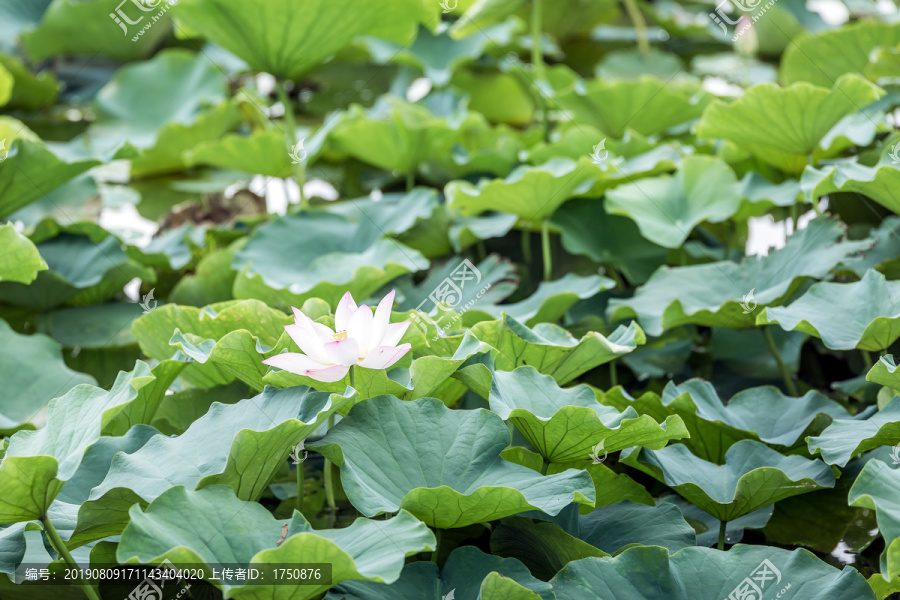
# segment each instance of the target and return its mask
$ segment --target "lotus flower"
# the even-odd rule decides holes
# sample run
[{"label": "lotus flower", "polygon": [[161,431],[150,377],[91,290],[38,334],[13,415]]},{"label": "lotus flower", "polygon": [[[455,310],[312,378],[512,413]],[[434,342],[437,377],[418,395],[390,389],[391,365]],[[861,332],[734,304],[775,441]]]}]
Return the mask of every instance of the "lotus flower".
[{"label": "lotus flower", "polygon": [[274,366],[292,373],[310,377],[321,382],[337,382],[344,378],[353,366],[371,369],[386,369],[398,361],[412,348],[409,343],[397,345],[411,322],[390,323],[391,310],[396,292],[392,291],[379,302],[373,316],[372,309],[365,305],[357,306],[349,291],[344,295],[335,311],[335,331],[324,325],[315,322],[294,307],[295,324],[284,326],[287,332],[303,353],[283,353],[264,360],[263,364]]}]

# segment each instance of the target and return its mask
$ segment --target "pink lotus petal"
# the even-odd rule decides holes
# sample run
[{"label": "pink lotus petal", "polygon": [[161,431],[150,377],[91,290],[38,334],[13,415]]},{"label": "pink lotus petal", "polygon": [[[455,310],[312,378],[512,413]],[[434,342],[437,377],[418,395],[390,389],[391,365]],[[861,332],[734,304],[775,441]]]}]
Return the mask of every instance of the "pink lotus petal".
[{"label": "pink lotus petal", "polygon": [[380,346],[372,350],[363,360],[358,363],[362,368],[377,369],[384,369],[389,367],[401,359],[411,348],[411,344],[407,343],[397,347],[385,346]]},{"label": "pink lotus petal", "polygon": [[282,353],[262,361],[263,364],[276,367],[295,374],[301,375],[305,375],[311,370],[322,370],[330,367],[332,365],[319,363],[308,356],[297,353]]},{"label": "pink lotus petal", "polygon": [[284,328],[291,338],[297,345],[304,354],[321,363],[328,364],[332,362],[329,357],[324,348],[325,341],[330,341],[330,337],[323,339],[317,333],[307,322],[302,325],[286,325]]},{"label": "pink lotus petal", "polygon": [[383,344],[383,340],[389,324],[391,315],[391,311],[395,296],[395,291],[393,290],[383,298],[379,303],[376,309],[373,321],[372,332],[368,346],[364,348],[369,351]]},{"label": "pink lotus petal", "polygon": [[340,381],[346,376],[349,371],[350,367],[342,365],[336,365],[322,370],[315,370],[307,372],[306,375],[320,382],[329,383]]},{"label": "pink lotus petal", "polygon": [[396,346],[400,341],[410,325],[411,321],[405,321],[388,325],[383,339],[380,345],[389,347]]},{"label": "pink lotus petal", "polygon": [[358,341],[349,337],[345,339],[330,342],[324,346],[331,363],[340,365],[349,366],[356,364],[360,356]]},{"label": "pink lotus petal", "polygon": [[337,332],[346,331],[349,320],[352,314],[357,310],[357,306],[352,297],[349,291],[347,291],[340,301],[335,311],[335,331]]},{"label": "pink lotus petal", "polygon": [[371,309],[365,305],[360,305],[358,309],[352,314],[347,325],[347,337],[357,340],[360,353],[364,354],[369,350],[372,333],[373,319],[373,315]]}]

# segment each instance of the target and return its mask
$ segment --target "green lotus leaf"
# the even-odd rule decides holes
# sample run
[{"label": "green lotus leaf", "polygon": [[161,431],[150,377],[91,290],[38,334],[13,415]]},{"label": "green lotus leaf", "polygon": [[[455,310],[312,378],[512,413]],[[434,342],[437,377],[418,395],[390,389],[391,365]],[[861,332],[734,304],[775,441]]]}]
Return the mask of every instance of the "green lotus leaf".
[{"label": "green lotus leaf", "polygon": [[[203,385],[224,385],[232,382],[235,378],[247,384],[252,389],[258,392],[264,389],[263,377],[269,368],[260,362],[271,352],[272,348],[261,346],[258,339],[245,329],[229,332],[218,340],[205,339],[192,334],[185,334],[176,328],[170,341],[170,345],[177,347],[187,360],[194,361],[197,368],[192,373],[195,383],[201,376]],[[202,370],[202,376],[197,372]]]},{"label": "green lotus leaf", "polygon": [[[193,492],[179,486],[167,491],[143,510],[135,505],[129,512],[130,522],[123,532],[115,555],[120,563],[158,564],[163,558],[175,563],[201,564],[232,563],[260,567],[270,564],[313,563],[331,563],[334,584],[349,580],[392,582],[399,578],[406,556],[435,548],[434,534],[405,510],[387,521],[377,522],[360,518],[344,529],[314,530],[300,513],[294,512],[290,520],[277,520],[260,504],[240,500],[230,488],[221,485]],[[288,600],[316,598],[331,585],[261,585],[252,583],[244,585],[217,584],[224,592],[225,598]],[[242,527],[235,527],[232,520],[239,515]],[[288,525],[285,537],[283,526]]]},{"label": "green lotus leaf", "polygon": [[42,334],[20,335],[13,331],[5,321],[0,320],[0,378],[4,383],[0,397],[0,435],[8,436],[20,429],[33,429],[34,425],[29,423],[53,397],[64,394],[76,385],[97,383],[91,376],[71,370],[64,363],[59,348],[52,339]]},{"label": "green lotus leaf", "polygon": [[816,201],[823,195],[838,192],[856,193],[872,199],[895,213],[900,212],[900,204],[895,194],[896,187],[900,181],[900,171],[889,161],[871,167],[860,164],[854,160],[817,168],[808,165],[801,178],[801,187],[811,201]]},{"label": "green lotus leaf", "polygon": [[688,323],[715,327],[746,328],[755,326],[756,307],[781,304],[798,290],[808,277],[823,278],[844,259],[871,246],[869,241],[841,242],[845,230],[838,221],[822,218],[810,222],[807,228],[798,231],[789,237],[784,248],[770,252],[766,257],[745,259],[740,263],[726,261],[683,267],[660,267],[632,298],[610,300],[608,315],[613,322],[635,316],[650,335],[660,335],[664,331]]},{"label": "green lotus leaf", "polygon": [[562,328],[552,323],[539,323],[533,328],[526,327],[507,314],[502,320],[478,323],[471,328],[472,335],[498,350],[495,368],[504,371],[511,371],[520,366],[531,365],[543,374],[552,376],[558,385],[563,385],[591,369],[632,351],[647,340],[642,329],[634,323],[618,327],[610,336],[605,337],[596,332],[590,331],[579,340]]},{"label": "green lotus leaf", "polygon": [[[120,7],[112,7],[101,0],[52,0],[37,27],[24,33],[21,38],[26,51],[32,60],[37,61],[61,55],[73,55],[104,56],[123,61],[135,60],[151,53],[168,34],[170,21],[166,0],[141,6],[130,3]],[[121,25],[111,17],[111,10],[115,15],[120,9],[133,24],[129,25],[120,17]],[[158,20],[153,22],[155,16]]]},{"label": "green lotus leaf", "polygon": [[[881,574],[886,581],[895,580],[900,574],[900,521],[900,470],[890,467],[880,460],[874,459],[867,463],[851,488],[849,498],[850,505],[865,508],[876,511],[878,527],[885,542],[885,549],[881,556]],[[900,461],[895,457],[895,466]]]},{"label": "green lotus leaf", "polygon": [[133,372],[120,374],[112,388],[108,391],[88,385],[80,385],[73,388],[63,396],[49,401],[47,426],[37,431],[20,431],[11,437],[4,459],[0,465],[0,477],[5,493],[0,502],[0,524],[38,519],[43,515],[65,482],[74,475],[80,464],[85,450],[100,439],[101,434],[121,434],[152,412],[180,370],[182,365],[166,361],[151,370],[145,363],[138,361]]},{"label": "green lotus leaf", "polygon": [[489,210],[501,211],[514,214],[528,222],[535,223],[547,219],[568,199],[586,190],[584,186],[596,176],[599,170],[586,156],[577,161],[566,159],[553,159],[540,166],[521,166],[504,179],[484,180],[476,186],[464,181],[453,181],[446,186],[445,191],[449,205],[457,209],[465,216],[477,215]]},{"label": "green lotus leaf", "polygon": [[27,284],[31,283],[37,276],[38,272],[48,269],[47,263],[42,259],[38,250],[30,240],[18,232],[12,224],[0,225],[0,244],[4,249],[3,255],[0,259],[0,281],[12,281]]},{"label": "green lotus leaf", "polygon": [[[406,565],[398,580],[391,585],[358,581],[350,581],[337,585],[325,596],[325,600],[444,600],[452,594],[461,598],[494,597],[519,599],[511,591],[531,593],[520,598],[554,600],[549,584],[535,578],[521,562],[514,558],[505,558],[485,553],[473,546],[461,546],[450,553],[439,574],[437,565],[430,562],[418,561]],[[490,575],[498,576],[507,595],[491,596],[501,592],[493,587],[498,584],[489,579]]]},{"label": "green lotus leaf", "polygon": [[[854,113],[883,95],[884,91],[855,73],[839,77],[831,89],[816,86],[803,82],[782,88],[772,84],[761,84],[749,88],[743,96],[729,104],[718,102],[711,104],[705,111],[697,129],[698,136],[728,140],[751,152],[761,160],[789,173],[800,173],[808,163],[808,155],[818,155],[819,143],[832,127],[848,114]],[[763,114],[771,116],[763,120],[758,117]]]},{"label": "green lotus leaf", "polygon": [[685,548],[671,557],[663,547],[634,547],[613,558],[587,558],[569,563],[550,582],[558,600],[585,600],[599,598],[614,600],[688,600],[698,598],[736,596],[746,591],[762,590],[766,597],[780,593],[790,584],[790,600],[837,600],[848,598],[871,600],[875,597],[864,578],[856,569],[847,566],[842,572],[822,561],[809,551],[801,549],[790,551],[772,547],[738,545],[726,552],[705,548]]},{"label": "green lotus leaf", "polygon": [[820,338],[826,347],[835,350],[851,350],[857,348],[868,351],[880,351],[891,345],[900,335],[900,282],[888,282],[884,275],[874,270],[868,270],[860,282],[842,284],[838,283],[822,282],[814,284],[799,298],[786,307],[766,307],[757,317],[757,323],[762,324],[776,323],[787,331],[801,331]]},{"label": "green lotus leaf", "polygon": [[895,396],[886,406],[865,420],[837,421],[823,431],[820,435],[808,438],[809,451],[814,455],[820,453],[824,462],[844,467],[854,456],[883,445],[891,445],[900,444],[900,398]]},{"label": "green lotus leaf", "polygon": [[172,303],[200,307],[224,301],[233,299],[232,291],[236,274],[231,267],[237,247],[233,244],[227,248],[213,251],[200,259],[193,274],[186,275],[180,279],[171,292],[170,299]]},{"label": "green lotus leaf", "polygon": [[554,100],[561,108],[571,111],[577,120],[593,126],[611,137],[622,138],[627,127],[647,137],[699,118],[713,97],[694,82],[682,83],[662,80],[646,75],[634,80],[618,80],[596,79],[576,83],[574,88],[557,96]]},{"label": "green lotus leaf", "polygon": [[44,198],[53,198],[57,196],[56,189],[99,163],[95,160],[63,160],[44,146],[33,132],[27,129],[24,124],[10,117],[0,116],[0,139],[5,141],[3,168],[0,172],[0,219],[4,219],[35,201]]},{"label": "green lotus leaf", "polygon": [[483,312],[488,316],[483,320],[500,319],[506,314],[529,327],[532,327],[539,323],[552,323],[560,320],[577,301],[590,298],[601,292],[615,287],[615,282],[609,278],[596,275],[582,277],[572,273],[568,273],[558,280],[541,282],[535,292],[527,298],[513,304],[494,305],[478,303],[467,312],[476,313]]},{"label": "green lotus leaf", "polygon": [[850,24],[839,29],[823,31],[814,35],[805,35],[788,45],[782,58],[781,71],[782,80],[787,84],[804,81],[823,87],[829,87],[841,76],[848,73],[861,73],[868,64],[872,51],[879,47],[895,47],[900,41],[900,25],[869,21]]},{"label": "green lotus leaf", "polygon": [[180,436],[155,435],[135,452],[115,455],[103,480],[92,488],[89,500],[81,506],[74,538],[80,543],[119,533],[127,521],[127,509],[135,503],[146,505],[174,486],[200,489],[219,484],[231,486],[241,500],[257,500],[267,488],[271,479],[284,462],[294,446],[311,434],[341,408],[353,402],[355,394],[350,390],[343,394],[317,392],[303,386],[281,390],[269,387],[260,395],[231,404],[213,403],[206,414],[197,419]]},{"label": "green lotus leaf", "polygon": [[4,106],[8,103],[11,97],[15,80],[13,76],[6,68],[2,62],[0,62],[0,106]]},{"label": "green lotus leaf", "polygon": [[15,79],[8,105],[9,108],[20,108],[28,110],[39,110],[51,104],[58,95],[60,83],[49,70],[34,74],[17,56],[0,54],[0,65]]},{"label": "green lotus leaf", "polygon": [[341,468],[341,481],[350,501],[362,514],[373,516],[386,511],[408,510],[429,525],[439,528],[454,528],[497,519],[527,510],[538,509],[553,515],[570,502],[593,503],[594,490],[589,474],[572,470],[557,475],[541,476],[530,469],[500,459],[500,451],[511,443],[509,432],[500,417],[483,409],[471,411],[452,411],[437,399],[426,398],[406,403],[387,395],[356,404],[346,417],[310,448],[320,452]]},{"label": "green lotus leaf", "polygon": [[31,531],[38,531],[42,528],[38,524],[21,522],[0,529],[0,573],[5,573],[9,575],[13,575],[29,551],[29,542],[27,533]]},{"label": "green lotus leaf", "polygon": [[868,582],[874,592],[879,600],[890,600],[891,594],[898,592],[900,592],[900,578],[897,578],[891,581],[887,581],[880,573],[875,573],[869,578]]},{"label": "green lotus leaf", "polygon": [[472,174],[503,176],[509,173],[519,162],[519,154],[524,148],[523,136],[515,129],[503,124],[492,126],[483,114],[468,110],[461,116],[451,115],[441,126],[442,134],[432,136],[427,147],[423,151],[425,155],[419,169],[428,180],[443,182],[452,179],[461,179]]},{"label": "green lotus leaf", "polygon": [[669,440],[690,437],[679,416],[668,416],[661,424],[648,415],[639,416],[631,407],[621,412],[614,408],[600,404],[591,389],[585,385],[561,389],[549,375],[543,375],[530,365],[520,367],[510,372],[494,371],[489,401],[491,410],[503,419],[511,422],[546,460],[552,462],[568,462],[589,459],[597,445],[602,443],[602,452],[615,452],[633,446],[644,446],[656,449],[664,447]]},{"label": "green lotus leaf", "polygon": [[502,21],[526,5],[527,0],[477,0],[472,3],[464,14],[450,29],[450,35],[455,39],[463,39],[473,35],[498,22]]},{"label": "green lotus leaf", "polygon": [[597,78],[609,80],[636,79],[644,75],[651,75],[664,81],[670,80],[680,73],[684,67],[683,61],[675,54],[665,52],[650,46],[648,53],[636,49],[620,50],[608,53],[595,67],[594,73]]},{"label": "green lotus leaf", "polygon": [[178,21],[242,59],[255,71],[268,73],[281,78],[297,80],[349,44],[358,36],[365,35],[405,42],[413,37],[419,22],[434,26],[437,7],[426,6],[420,0],[393,0],[375,5],[360,5],[352,0],[305,0],[299,9],[291,0],[252,0],[239,4],[224,0],[186,0],[177,4],[172,13]]},{"label": "green lotus leaf", "polygon": [[291,177],[291,158],[284,134],[276,129],[257,130],[246,136],[231,134],[217,140],[203,141],[187,152],[185,158],[189,166],[205,165],[280,178]]},{"label": "green lotus leaf", "polygon": [[379,64],[392,62],[417,68],[438,87],[443,87],[448,84],[454,71],[460,66],[478,59],[488,48],[508,46],[515,35],[521,28],[521,24],[514,19],[507,19],[506,22],[486,27],[482,32],[459,39],[450,36],[447,31],[449,24],[440,22],[434,34],[422,27],[412,44],[407,44],[371,38],[365,40],[366,46],[374,61]]},{"label": "green lotus leaf", "polygon": [[735,443],[744,439],[750,439],[789,449],[805,446],[806,437],[820,433],[834,421],[851,419],[851,415],[840,404],[813,390],[798,398],[787,396],[772,385],[745,389],[736,394],[725,404],[711,383],[700,379],[691,379],[679,385],[669,382],[660,396],[649,391],[635,400],[620,388],[607,392],[600,401],[619,410],[635,409],[637,413],[661,420],[676,414],[682,419],[691,435],[683,443],[698,457],[720,464],[725,458],[727,450]]},{"label": "green lotus leaf", "polygon": [[15,0],[3,4],[0,10],[0,46],[6,51],[15,51],[19,34],[24,30],[36,26],[52,0],[40,0],[33,2],[25,0]]},{"label": "green lotus leaf", "polygon": [[785,456],[754,440],[741,440],[730,447],[726,454],[724,465],[718,465],[694,456],[686,446],[678,443],[659,450],[640,448],[622,454],[621,462],[647,473],[670,487],[685,499],[721,521],[730,521],[786,498],[819,489],[833,487],[836,479],[830,468],[823,462],[796,456]]},{"label": "green lotus leaf", "polygon": [[[685,501],[679,496],[672,494],[668,494],[661,497],[656,503],[668,503],[676,506],[681,510],[683,517],[693,528],[696,534],[696,545],[709,547],[716,545],[719,533],[720,522],[716,519],[701,509]],[[772,516],[774,509],[774,505],[770,505],[726,523],[725,542],[730,545],[737,544],[743,537],[745,529],[761,529],[766,526]]]},{"label": "green lotus leaf", "polygon": [[359,235],[365,227],[333,214],[313,212],[276,219],[257,228],[244,247],[236,253],[232,267],[239,272],[234,289],[235,296],[241,298],[258,298],[277,308],[301,305],[306,299],[316,297],[335,305],[341,296],[349,290],[355,297],[368,297],[386,283],[404,273],[426,269],[430,263],[420,253],[391,239]]},{"label": "green lotus leaf", "polygon": [[897,373],[897,367],[893,355],[888,354],[881,357],[877,363],[870,369],[866,376],[866,380],[891,388],[895,390],[900,390],[900,373]]},{"label": "green lotus leaf", "polygon": [[686,159],[676,175],[646,179],[611,189],[606,196],[606,209],[609,213],[627,216],[634,220],[645,238],[665,247],[676,248],[683,244],[695,226],[704,221],[720,222],[735,214],[740,206],[741,197],[737,180],[731,168],[721,159],[705,156],[694,156]]},{"label": "green lotus leaf", "polygon": [[[594,482],[596,497],[594,507],[586,506],[579,507],[581,514],[587,514],[595,507],[605,506],[625,500],[652,506],[655,502],[646,489],[627,475],[623,473],[618,473],[600,462],[579,460],[565,463],[552,463],[547,466],[547,474],[556,474],[571,469],[586,470]],[[539,472],[543,467],[543,459],[538,453],[532,452],[521,446],[512,446],[501,452],[501,458],[527,467]]]},{"label": "green lotus leaf", "polygon": [[863,277],[866,271],[873,268],[885,274],[891,279],[895,279],[900,267],[900,236],[900,217],[895,216],[885,218],[880,225],[869,230],[867,238],[875,241],[874,246],[857,260],[847,261],[844,266],[856,274],[859,278]]},{"label": "green lotus leaf", "polygon": [[641,236],[636,224],[632,219],[608,213],[602,201],[594,199],[576,199],[567,203],[553,215],[552,224],[560,229],[562,245],[568,251],[574,254],[585,255],[597,262],[609,264],[622,271],[629,280],[636,283],[643,283],[657,267],[664,264],[669,250]]}]

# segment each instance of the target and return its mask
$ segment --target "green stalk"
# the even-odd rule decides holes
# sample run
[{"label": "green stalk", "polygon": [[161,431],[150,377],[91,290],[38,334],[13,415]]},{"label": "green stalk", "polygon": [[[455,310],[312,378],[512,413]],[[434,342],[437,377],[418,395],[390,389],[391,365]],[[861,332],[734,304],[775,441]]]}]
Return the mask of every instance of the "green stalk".
[{"label": "green stalk", "polygon": [[442,530],[439,528],[435,528],[434,532],[436,541],[435,548],[433,552],[431,557],[431,561],[436,564],[438,563],[438,558],[440,547],[442,535]]},{"label": "green stalk", "polygon": [[861,350],[861,352],[865,367],[867,372],[872,369],[873,365],[873,359],[871,354],[869,351]]},{"label": "green stalk", "polygon": [[406,191],[409,192],[414,188],[415,184],[415,173],[413,169],[410,169],[406,174]]},{"label": "green stalk", "polygon": [[541,230],[541,237],[544,268],[544,281],[550,281],[552,272],[552,260],[549,233],[549,221],[546,219],[542,221]]},{"label": "green stalk", "polygon": [[[296,125],[292,107],[282,81],[278,80],[276,84],[277,95],[284,108],[285,114],[285,125],[289,131],[285,132],[287,141],[291,148],[295,147],[297,143],[296,132]],[[305,169],[302,163],[292,163],[292,168],[299,188],[300,204],[300,210],[308,210],[308,202],[305,196],[304,190],[305,178]]]},{"label": "green stalk", "polygon": [[637,4],[636,0],[624,0],[625,7],[631,21],[636,31],[637,37],[637,43],[639,51],[643,54],[648,54],[650,49],[649,40],[646,22]]},{"label": "green stalk", "polygon": [[542,461],[541,472],[542,475],[546,475],[550,463],[547,459],[542,457]]},{"label": "green stalk", "polygon": [[304,480],[305,470],[303,460],[297,463],[296,479],[297,493],[296,510],[303,513],[304,507],[304,499],[305,493]]},{"label": "green stalk", "polygon": [[49,518],[45,516],[41,518],[43,524],[52,545],[63,558],[68,565],[77,572],[78,582],[76,585],[82,589],[87,597],[91,600],[100,600],[100,599],[93,587],[85,580],[80,576],[80,568],[77,563],[73,558],[66,545],[59,535]]},{"label": "green stalk", "polygon": [[[323,473],[326,498],[326,503],[329,509],[328,528],[332,528],[336,520],[336,514],[337,510],[335,500],[334,481],[333,465],[330,461],[326,459],[324,465],[324,469]],[[350,386],[355,389],[355,367],[351,365],[349,373]],[[333,428],[335,419],[333,413],[328,420],[328,428],[329,432]]]},{"label": "green stalk", "polygon": [[531,261],[531,254],[530,231],[522,230],[521,234],[523,239],[521,240],[522,246],[523,262],[528,265]]},{"label": "green stalk", "polygon": [[[543,0],[532,0],[531,25],[530,23],[532,44],[531,53],[531,59],[535,69],[536,80],[539,82],[545,81],[545,66],[541,42],[542,24],[542,6]],[[549,143],[549,118],[547,104],[539,86],[537,90],[537,95],[541,116],[541,120],[543,128],[544,141]]]},{"label": "green stalk", "polygon": [[718,550],[724,551],[725,547],[725,542],[727,521],[720,521],[720,524],[718,540]]},{"label": "green stalk", "polygon": [[610,382],[611,387],[617,387],[617,372],[616,367],[614,361],[609,362],[610,378]]},{"label": "green stalk", "polygon": [[775,360],[780,370],[786,387],[790,395],[795,397],[799,396],[797,388],[788,370],[781,357],[774,340],[768,327],[763,327],[763,332],[767,345]]}]

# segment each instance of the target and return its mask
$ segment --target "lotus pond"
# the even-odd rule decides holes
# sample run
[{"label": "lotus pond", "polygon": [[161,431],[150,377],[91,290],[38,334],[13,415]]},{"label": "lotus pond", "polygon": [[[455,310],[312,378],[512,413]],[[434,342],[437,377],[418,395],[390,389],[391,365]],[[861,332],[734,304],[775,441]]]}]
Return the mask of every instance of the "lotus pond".
[{"label": "lotus pond", "polygon": [[5,600],[322,599],[343,600],[883,600],[900,596],[900,210],[900,14],[893,0],[658,0],[0,0],[0,599]]}]

